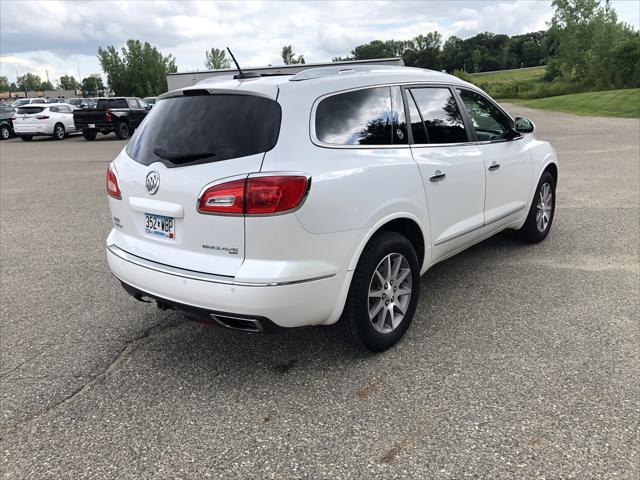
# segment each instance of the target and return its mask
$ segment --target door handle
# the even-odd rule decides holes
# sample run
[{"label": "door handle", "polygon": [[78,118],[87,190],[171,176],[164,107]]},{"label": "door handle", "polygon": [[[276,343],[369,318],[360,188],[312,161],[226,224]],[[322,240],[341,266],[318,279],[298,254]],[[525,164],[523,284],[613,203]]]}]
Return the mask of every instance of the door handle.
[{"label": "door handle", "polygon": [[437,182],[444,179],[446,176],[447,175],[439,170],[436,170],[432,176],[430,177],[430,181],[433,182]]},{"label": "door handle", "polygon": [[492,171],[496,170],[500,168],[500,164],[494,161],[489,167],[488,170]]}]

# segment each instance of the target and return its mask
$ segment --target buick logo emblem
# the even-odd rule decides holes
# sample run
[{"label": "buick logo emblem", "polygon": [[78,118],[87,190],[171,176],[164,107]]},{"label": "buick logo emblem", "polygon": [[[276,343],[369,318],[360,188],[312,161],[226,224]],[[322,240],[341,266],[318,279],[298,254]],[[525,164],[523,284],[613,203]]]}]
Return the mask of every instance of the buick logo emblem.
[{"label": "buick logo emblem", "polygon": [[147,173],[145,182],[147,191],[150,195],[154,195],[158,191],[160,183],[160,177],[157,171],[154,170]]}]

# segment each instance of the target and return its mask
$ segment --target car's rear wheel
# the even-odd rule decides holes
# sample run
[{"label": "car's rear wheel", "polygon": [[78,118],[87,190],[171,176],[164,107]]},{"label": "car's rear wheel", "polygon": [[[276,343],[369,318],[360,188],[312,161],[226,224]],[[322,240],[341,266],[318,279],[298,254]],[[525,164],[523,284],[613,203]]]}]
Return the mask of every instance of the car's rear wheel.
[{"label": "car's rear wheel", "polygon": [[0,140],[7,140],[9,139],[11,134],[10,130],[7,125],[4,125],[0,126]]},{"label": "car's rear wheel", "polygon": [[59,123],[54,126],[53,135],[52,135],[54,140],[63,140],[65,137],[65,130],[64,126],[60,123]]},{"label": "car's rear wheel", "polygon": [[115,132],[118,139],[127,139],[129,136],[130,132],[128,124],[124,122],[122,122],[117,125]]},{"label": "car's rear wheel", "polygon": [[88,141],[92,141],[96,139],[97,133],[97,131],[92,129],[83,129],[82,133],[84,138]]},{"label": "car's rear wheel", "polygon": [[22,139],[20,140],[27,141],[31,141],[33,138],[33,136],[29,135],[25,135],[20,137]]},{"label": "car's rear wheel", "polygon": [[545,239],[549,232],[553,221],[555,210],[555,193],[556,183],[552,174],[548,171],[543,173],[540,179],[535,192],[527,218],[523,226],[516,232],[519,239],[526,242],[535,243],[539,242]]},{"label": "car's rear wheel", "polygon": [[418,300],[420,285],[419,267],[416,252],[407,238],[397,232],[378,232],[370,241],[365,248],[356,267],[343,313],[338,325],[346,339],[356,347],[374,352],[384,351],[392,346],[404,335],[414,316]]}]

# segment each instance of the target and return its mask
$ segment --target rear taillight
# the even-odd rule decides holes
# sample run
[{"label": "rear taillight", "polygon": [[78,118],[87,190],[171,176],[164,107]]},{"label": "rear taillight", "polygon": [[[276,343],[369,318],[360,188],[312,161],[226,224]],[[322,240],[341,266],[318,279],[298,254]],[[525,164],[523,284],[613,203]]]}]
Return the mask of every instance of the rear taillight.
[{"label": "rear taillight", "polygon": [[121,191],[120,191],[117,178],[111,166],[109,166],[106,173],[106,186],[108,195],[116,199],[121,199]]},{"label": "rear taillight", "polygon": [[112,116],[111,112],[107,111],[105,114],[105,118],[106,122],[111,122],[112,118]]},{"label": "rear taillight", "polygon": [[308,190],[310,179],[305,176],[282,175],[278,176],[261,176],[231,181],[210,187],[200,197],[198,209],[201,213],[247,215],[266,215],[289,211],[299,206]]},{"label": "rear taillight", "polygon": [[35,118],[39,120],[49,119],[51,117],[44,115],[36,115],[36,117]]}]

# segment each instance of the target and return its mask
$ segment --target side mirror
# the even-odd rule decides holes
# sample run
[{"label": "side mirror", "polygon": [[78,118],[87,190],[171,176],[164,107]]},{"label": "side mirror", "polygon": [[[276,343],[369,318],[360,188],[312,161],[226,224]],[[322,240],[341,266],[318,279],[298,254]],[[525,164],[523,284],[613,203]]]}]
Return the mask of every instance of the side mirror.
[{"label": "side mirror", "polygon": [[535,127],[532,121],[525,117],[515,117],[515,130],[520,133],[530,133],[534,131]]}]

